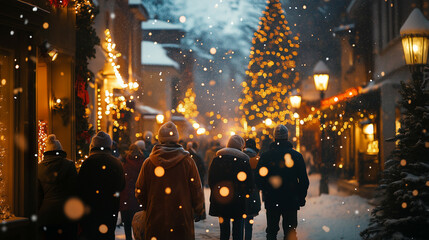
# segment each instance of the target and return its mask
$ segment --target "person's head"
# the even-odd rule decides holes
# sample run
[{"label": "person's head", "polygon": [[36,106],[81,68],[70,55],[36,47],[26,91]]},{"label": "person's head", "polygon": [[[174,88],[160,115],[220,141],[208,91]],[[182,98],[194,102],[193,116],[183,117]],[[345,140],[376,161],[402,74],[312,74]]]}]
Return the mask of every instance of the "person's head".
[{"label": "person's head", "polygon": [[189,150],[193,148],[193,142],[191,141],[186,144],[186,149]]},{"label": "person's head", "polygon": [[52,151],[63,151],[63,149],[61,143],[57,139],[55,134],[51,134],[47,137],[46,142],[45,152]]},{"label": "person's head", "polygon": [[237,135],[232,135],[228,141],[228,142],[226,146],[228,148],[232,148],[237,149],[241,151],[242,151],[245,145],[245,141],[244,140],[241,136]]},{"label": "person's head", "polygon": [[108,134],[102,131],[100,131],[92,138],[90,146],[90,152],[94,150],[98,150],[105,151],[107,150],[110,151],[112,147],[112,140]]},{"label": "person's head", "polygon": [[144,141],[143,140],[139,140],[134,143],[140,150],[140,151],[144,152],[142,151],[146,151],[146,146]]},{"label": "person's head", "polygon": [[245,143],[245,147],[248,148],[250,148],[256,151],[257,152],[258,150],[256,146],[256,141],[254,139],[250,138],[249,138],[247,139],[246,139]]},{"label": "person's head", "polygon": [[127,153],[129,157],[143,157],[143,152],[136,143],[132,144],[131,144],[129,148]]},{"label": "person's head", "polygon": [[303,144],[300,148],[302,152],[305,152],[306,150],[306,148]]},{"label": "person's head", "polygon": [[278,124],[274,130],[274,137],[275,141],[286,140],[288,140],[288,131],[287,127],[281,124]]},{"label": "person's head", "polygon": [[153,133],[150,131],[145,131],[144,136],[144,141],[147,142],[151,142],[153,137]]},{"label": "person's head", "polygon": [[158,133],[158,139],[161,144],[172,143],[178,143],[179,139],[179,134],[176,126],[173,122],[169,121],[161,126]]}]

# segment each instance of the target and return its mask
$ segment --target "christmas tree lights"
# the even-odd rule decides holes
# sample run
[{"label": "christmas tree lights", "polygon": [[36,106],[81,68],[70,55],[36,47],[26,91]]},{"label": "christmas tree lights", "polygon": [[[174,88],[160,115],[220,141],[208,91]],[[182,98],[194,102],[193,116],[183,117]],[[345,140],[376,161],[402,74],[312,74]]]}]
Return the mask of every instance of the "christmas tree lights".
[{"label": "christmas tree lights", "polygon": [[247,77],[246,81],[242,83],[243,89],[239,107],[248,126],[263,126],[266,119],[270,119],[273,126],[282,123],[288,122],[292,113],[288,104],[288,99],[292,89],[294,89],[299,79],[299,73],[295,71],[296,64],[294,59],[297,55],[298,43],[298,36],[292,36],[292,32],[288,26],[279,0],[269,0],[266,8],[261,19],[259,29],[255,32],[249,57],[250,59],[246,73]]}]

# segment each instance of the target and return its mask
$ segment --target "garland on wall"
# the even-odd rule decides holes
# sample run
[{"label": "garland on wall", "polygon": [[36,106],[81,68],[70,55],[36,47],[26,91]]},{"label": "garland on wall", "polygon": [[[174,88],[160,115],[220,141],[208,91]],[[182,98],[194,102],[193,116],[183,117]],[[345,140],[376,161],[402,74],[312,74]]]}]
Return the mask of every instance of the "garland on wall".
[{"label": "garland on wall", "polygon": [[76,51],[76,67],[75,96],[76,101],[75,106],[76,128],[76,144],[77,158],[81,160],[88,155],[91,137],[95,132],[94,127],[89,124],[86,112],[89,101],[89,96],[87,90],[88,82],[93,80],[94,75],[88,68],[88,62],[91,58],[95,58],[95,46],[100,44],[100,40],[97,35],[93,25],[98,10],[93,4],[92,0],[76,0]]}]

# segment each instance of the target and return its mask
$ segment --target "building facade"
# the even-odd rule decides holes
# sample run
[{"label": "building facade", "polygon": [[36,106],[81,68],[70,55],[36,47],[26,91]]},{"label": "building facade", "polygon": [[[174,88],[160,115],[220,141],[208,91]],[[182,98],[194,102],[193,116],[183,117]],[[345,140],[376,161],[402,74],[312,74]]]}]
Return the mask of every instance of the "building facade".
[{"label": "building facade", "polygon": [[24,1],[2,1],[0,11],[0,29],[2,37],[0,41],[0,109],[1,113],[0,120],[0,216],[2,223],[0,234],[0,239],[34,239],[37,231],[37,164],[42,160],[44,149],[44,141],[49,133],[56,134],[69,158],[75,159],[75,131],[74,116],[75,30],[76,11],[73,6],[54,6],[49,1],[39,0],[26,0]]}]

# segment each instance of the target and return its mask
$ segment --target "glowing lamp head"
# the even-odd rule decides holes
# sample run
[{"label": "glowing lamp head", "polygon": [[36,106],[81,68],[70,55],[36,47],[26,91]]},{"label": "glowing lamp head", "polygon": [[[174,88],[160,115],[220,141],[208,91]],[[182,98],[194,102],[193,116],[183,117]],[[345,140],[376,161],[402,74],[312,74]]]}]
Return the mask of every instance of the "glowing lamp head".
[{"label": "glowing lamp head", "polygon": [[407,65],[423,65],[427,63],[429,44],[428,37],[429,39],[429,22],[418,8],[415,8],[411,13],[401,28],[400,31],[404,53],[405,60]]},{"label": "glowing lamp head", "polygon": [[301,96],[297,95],[293,96],[291,96],[290,99],[291,106],[294,108],[299,108],[301,104]]},{"label": "glowing lamp head", "polygon": [[313,71],[313,74],[315,86],[318,91],[326,91],[328,86],[329,76],[329,70],[325,63],[323,61],[319,61],[316,65]]}]

